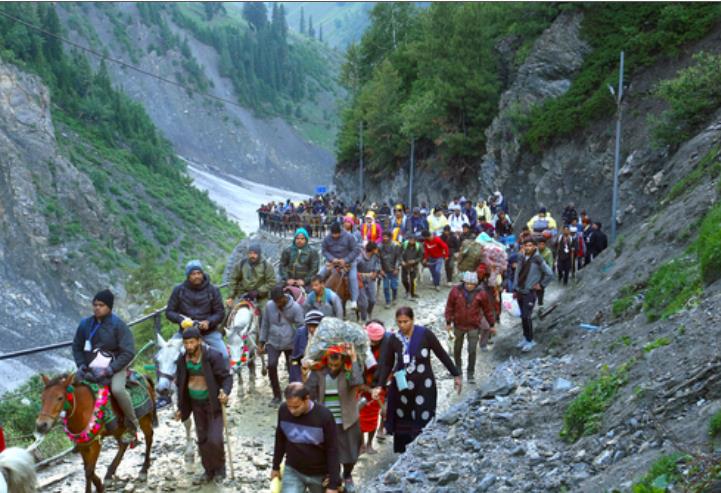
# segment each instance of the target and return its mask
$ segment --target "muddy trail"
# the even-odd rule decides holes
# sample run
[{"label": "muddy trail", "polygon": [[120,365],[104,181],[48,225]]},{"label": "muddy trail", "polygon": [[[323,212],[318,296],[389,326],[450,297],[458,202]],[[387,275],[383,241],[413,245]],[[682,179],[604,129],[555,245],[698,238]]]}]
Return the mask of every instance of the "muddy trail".
[{"label": "muddy trail", "polygon": [[[185,444],[185,430],[183,424],[174,420],[174,405],[159,410],[159,425],[156,429],[152,454],[152,464],[145,482],[137,481],[137,475],[142,463],[144,452],[143,444],[127,452],[112,484],[107,485],[107,491],[143,492],[195,491],[204,492],[255,492],[268,491],[277,412],[269,405],[272,395],[268,380],[259,376],[255,394],[237,395],[238,386],[235,380],[228,416],[235,480],[230,479],[230,469],[227,478],[221,485],[213,484],[198,486],[192,484],[193,474],[203,471],[197,452],[193,464],[186,463],[184,456]],[[446,349],[451,349],[444,327],[443,311],[449,288],[445,286],[437,293],[425,278],[419,289],[420,299],[416,302],[409,302],[400,297],[397,306],[407,304],[415,309],[417,322],[433,328]],[[82,471],[82,462],[79,455],[73,454],[38,474],[40,483],[43,491],[58,493],[82,491],[85,483]],[[362,454],[353,474],[358,491],[364,491],[363,485],[390,468],[399,457],[392,452],[392,436],[381,442],[375,441],[376,455]],[[438,383],[438,416],[476,388],[465,383],[460,397],[453,390],[453,379],[444,367],[434,358],[434,370]],[[499,361],[491,346],[490,352],[478,352],[476,367],[476,381],[481,383]],[[96,473],[103,476],[117,449],[114,440],[105,440]],[[515,335],[520,332],[517,321],[504,314],[498,328],[498,338]],[[394,308],[384,309],[382,292],[378,294],[379,302],[374,311],[374,317],[384,321],[388,327],[393,327]],[[558,296],[554,289],[547,294],[550,302]],[[288,382],[284,367],[281,371],[281,383]]]}]

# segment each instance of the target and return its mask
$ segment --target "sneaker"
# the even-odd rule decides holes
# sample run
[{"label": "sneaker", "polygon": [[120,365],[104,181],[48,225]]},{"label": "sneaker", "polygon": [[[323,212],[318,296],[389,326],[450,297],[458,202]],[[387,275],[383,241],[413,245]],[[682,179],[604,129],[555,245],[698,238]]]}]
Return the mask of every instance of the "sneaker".
[{"label": "sneaker", "polygon": [[390,309],[391,307],[392,306],[388,303],[387,302],[384,306],[385,309]]},{"label": "sneaker", "polygon": [[355,310],[358,308],[357,302],[355,301],[350,301],[350,309]]},{"label": "sneaker", "polygon": [[435,291],[439,292],[440,290],[440,286],[434,286]]},{"label": "sneaker", "polygon": [[342,490],[346,493],[355,493],[356,491],[354,483],[352,478],[347,478],[345,479],[344,480],[344,490]]},{"label": "sneaker", "polygon": [[522,349],[526,344],[527,342],[525,338],[521,338],[517,344],[516,343],[516,348],[518,349]]},{"label": "sneaker", "polygon": [[537,344],[533,341],[528,341],[521,349],[521,351],[525,353],[526,352],[530,352],[536,345]]},{"label": "sneaker", "polygon": [[467,378],[467,383],[470,385],[475,385],[475,376],[473,375],[468,375]]}]

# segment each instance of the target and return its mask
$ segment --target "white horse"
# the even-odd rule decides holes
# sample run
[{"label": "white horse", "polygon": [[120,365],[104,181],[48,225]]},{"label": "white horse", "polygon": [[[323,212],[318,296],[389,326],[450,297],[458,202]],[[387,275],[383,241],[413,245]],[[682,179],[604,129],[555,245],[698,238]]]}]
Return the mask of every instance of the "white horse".
[{"label": "white horse", "polygon": [[[249,392],[253,393],[255,389],[256,374],[255,369],[255,360],[257,353],[257,339],[259,331],[259,318],[254,312],[254,307],[241,301],[229,315],[227,340],[230,353],[232,371],[238,375],[238,396],[242,398],[244,391],[242,369],[247,366],[249,373]],[[265,358],[261,354],[262,374],[266,374]]]},{"label": "white horse", "polygon": [[0,493],[32,493],[37,491],[37,483],[34,458],[28,450],[22,448],[12,447],[0,452]]},{"label": "white horse", "polygon": [[[177,369],[177,360],[179,356],[184,350],[182,339],[177,338],[166,341],[158,334],[156,343],[159,349],[155,356],[155,361],[158,378],[158,382],[156,386],[156,391],[161,397],[169,398],[172,394],[175,387],[174,383]],[[195,453],[194,441],[191,434],[192,428],[192,420],[189,418],[183,422],[186,433],[186,444],[184,454],[185,462],[189,464],[194,463]]]}]

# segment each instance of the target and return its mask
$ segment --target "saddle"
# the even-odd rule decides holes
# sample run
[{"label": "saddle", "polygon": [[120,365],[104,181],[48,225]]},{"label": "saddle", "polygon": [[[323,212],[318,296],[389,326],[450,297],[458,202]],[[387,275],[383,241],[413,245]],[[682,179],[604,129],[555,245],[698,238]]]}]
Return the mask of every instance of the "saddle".
[{"label": "saddle", "polygon": [[[134,411],[138,419],[152,412],[153,407],[148,390],[148,385],[152,385],[152,382],[143,375],[134,370],[129,369],[125,387],[130,396]],[[108,385],[109,400],[111,405],[107,407],[102,419],[108,431],[113,432],[124,420],[124,416]],[[89,386],[94,392],[97,400],[99,391],[103,388],[95,384],[83,381],[83,383]]]}]

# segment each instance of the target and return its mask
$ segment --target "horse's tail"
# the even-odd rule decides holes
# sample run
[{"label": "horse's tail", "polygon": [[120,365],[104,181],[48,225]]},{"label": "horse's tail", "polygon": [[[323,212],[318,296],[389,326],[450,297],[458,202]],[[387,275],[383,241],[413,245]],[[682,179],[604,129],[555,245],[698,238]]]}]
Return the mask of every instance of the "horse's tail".
[{"label": "horse's tail", "polygon": [[25,449],[17,447],[11,447],[0,453],[0,475],[4,475],[10,492],[25,493],[35,492],[37,480],[35,469],[35,462],[31,453]]},{"label": "horse's tail", "polygon": [[153,379],[149,376],[145,374],[145,379],[148,385],[148,390],[152,403],[152,424],[154,428],[158,426],[159,422],[157,414],[157,401],[156,397],[155,384]]}]

